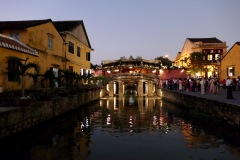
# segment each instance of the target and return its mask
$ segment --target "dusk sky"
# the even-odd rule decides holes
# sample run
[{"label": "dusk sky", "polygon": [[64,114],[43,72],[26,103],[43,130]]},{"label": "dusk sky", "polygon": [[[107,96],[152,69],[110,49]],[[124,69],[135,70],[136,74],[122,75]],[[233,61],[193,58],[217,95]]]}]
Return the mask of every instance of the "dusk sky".
[{"label": "dusk sky", "polygon": [[0,11],[0,21],[52,19],[53,21],[66,20],[83,20],[91,45],[94,50],[91,55],[91,63],[100,65],[102,60],[117,60],[121,57],[135,57],[140,56],[145,59],[154,59],[161,56],[168,55],[170,60],[174,59],[179,51],[180,53],[186,38],[204,38],[215,37],[224,42],[226,42],[229,50],[235,42],[240,41],[240,0],[1,0]]}]

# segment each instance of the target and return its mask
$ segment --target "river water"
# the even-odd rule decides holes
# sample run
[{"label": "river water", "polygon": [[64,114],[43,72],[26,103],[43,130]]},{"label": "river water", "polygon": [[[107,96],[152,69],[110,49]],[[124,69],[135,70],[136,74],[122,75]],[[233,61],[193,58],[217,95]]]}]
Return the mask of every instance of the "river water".
[{"label": "river water", "polygon": [[197,120],[192,119],[188,111],[184,110],[177,106],[157,98],[127,96],[120,98],[103,99],[94,103],[84,106],[77,110],[71,112],[25,131],[15,136],[0,141],[0,159],[3,160],[98,160],[177,160],[240,160],[240,132],[236,129],[220,124],[216,124],[199,119]]}]

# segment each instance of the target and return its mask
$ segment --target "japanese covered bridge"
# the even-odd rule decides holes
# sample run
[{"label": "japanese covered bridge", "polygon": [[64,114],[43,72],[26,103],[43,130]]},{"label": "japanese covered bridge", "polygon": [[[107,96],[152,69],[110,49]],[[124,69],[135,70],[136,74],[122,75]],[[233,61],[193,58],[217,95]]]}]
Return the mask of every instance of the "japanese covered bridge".
[{"label": "japanese covered bridge", "polygon": [[102,61],[102,63],[101,67],[102,73],[107,79],[108,84],[106,85],[106,89],[109,96],[109,97],[118,96],[122,96],[128,94],[133,94],[139,96],[152,96],[156,95],[156,91],[159,84],[159,76],[161,65],[161,61],[159,60],[146,60],[139,57],[138,56],[135,60],[133,57],[127,58],[124,57],[118,60],[106,60]]}]

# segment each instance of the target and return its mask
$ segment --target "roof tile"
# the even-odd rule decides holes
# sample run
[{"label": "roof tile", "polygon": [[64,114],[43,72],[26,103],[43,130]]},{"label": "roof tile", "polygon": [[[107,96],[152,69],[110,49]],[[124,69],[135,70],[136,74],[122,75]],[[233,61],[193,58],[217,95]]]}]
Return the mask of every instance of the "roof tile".
[{"label": "roof tile", "polygon": [[0,47],[6,48],[19,51],[25,53],[30,54],[35,56],[39,56],[37,51],[28,46],[21,42],[11,37],[1,34],[0,35]]}]

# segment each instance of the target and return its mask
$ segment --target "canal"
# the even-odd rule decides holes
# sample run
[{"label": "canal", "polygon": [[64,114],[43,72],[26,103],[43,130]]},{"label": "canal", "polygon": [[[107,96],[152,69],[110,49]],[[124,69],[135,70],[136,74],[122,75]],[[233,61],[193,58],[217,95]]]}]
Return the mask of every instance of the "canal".
[{"label": "canal", "polygon": [[161,159],[168,160],[240,160],[240,132],[236,129],[220,124],[215,124],[203,118],[197,120],[191,117],[190,112],[158,98],[142,97],[138,97],[131,95],[126,97],[118,98],[102,99],[99,101],[83,106],[77,110],[69,112],[62,116],[39,125],[14,136],[0,140],[0,159],[3,160],[147,160],[145,159],[157,160]]}]

